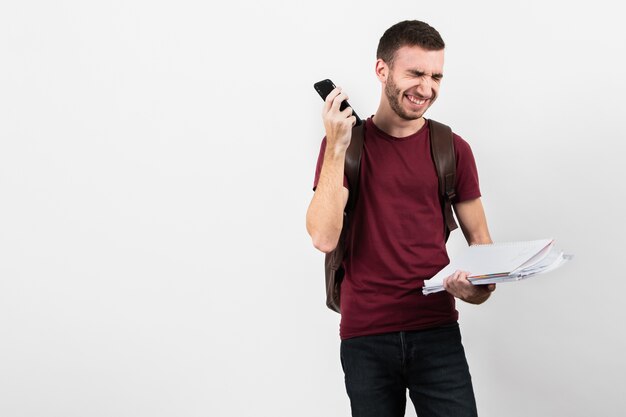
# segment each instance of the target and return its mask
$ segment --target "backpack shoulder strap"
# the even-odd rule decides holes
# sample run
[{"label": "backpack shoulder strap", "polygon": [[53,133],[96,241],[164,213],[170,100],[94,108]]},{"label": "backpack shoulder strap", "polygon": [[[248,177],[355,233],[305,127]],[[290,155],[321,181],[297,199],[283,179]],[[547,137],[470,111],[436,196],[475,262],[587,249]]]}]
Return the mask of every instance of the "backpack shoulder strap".
[{"label": "backpack shoulder strap", "polygon": [[442,206],[444,218],[445,237],[447,241],[450,232],[458,227],[453,215],[452,208],[452,201],[456,195],[455,187],[456,177],[456,161],[452,131],[448,126],[433,120],[429,119],[430,140],[432,157],[437,171],[439,186],[439,193],[442,200]]},{"label": "backpack shoulder strap", "polygon": [[346,152],[344,170],[345,174],[347,177],[350,187],[349,197],[345,211],[349,213],[353,210],[358,192],[360,164],[364,140],[364,123],[352,127],[352,135],[350,144]]}]

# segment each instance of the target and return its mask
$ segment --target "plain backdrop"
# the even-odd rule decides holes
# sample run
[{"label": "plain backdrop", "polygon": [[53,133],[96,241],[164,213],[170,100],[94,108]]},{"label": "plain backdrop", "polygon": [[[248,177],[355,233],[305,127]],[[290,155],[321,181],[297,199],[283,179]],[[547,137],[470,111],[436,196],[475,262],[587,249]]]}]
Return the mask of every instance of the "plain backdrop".
[{"label": "plain backdrop", "polygon": [[[490,302],[477,307],[458,302],[461,325],[481,416],[623,416],[626,409],[624,299],[624,108],[626,60],[623,45],[626,35],[622,17],[612,1],[446,2],[280,1],[23,1],[0,5],[0,413],[3,417],[72,416],[346,416],[350,413],[339,360],[338,315],[324,307],[323,255],[314,249],[304,227],[322,130],[321,102],[311,85],[329,77],[348,92],[353,107],[364,117],[376,112],[381,87],[374,75],[375,49],[384,29],[403,19],[421,19],[438,28],[447,45],[441,97],[426,115],[449,124],[473,147],[491,233],[495,242],[553,237],[575,260],[558,271],[526,281],[500,285]],[[459,231],[448,242],[451,256],[466,244]]]}]

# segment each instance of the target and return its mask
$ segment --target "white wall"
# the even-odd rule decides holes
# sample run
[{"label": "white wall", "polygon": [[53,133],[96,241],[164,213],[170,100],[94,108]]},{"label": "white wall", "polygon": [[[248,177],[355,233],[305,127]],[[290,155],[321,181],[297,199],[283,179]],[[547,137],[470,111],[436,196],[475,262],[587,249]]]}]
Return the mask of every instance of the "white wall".
[{"label": "white wall", "polygon": [[[25,1],[0,5],[0,337],[0,416],[309,416],[350,414],[338,357],[338,316],[324,308],[322,255],[314,250],[303,226],[321,137],[321,102],[311,84],[328,76],[350,93],[350,101],[363,117],[376,111],[380,89],[373,72],[377,41],[387,27],[403,19],[423,19],[439,29],[448,46],[442,95],[428,116],[448,123],[473,146],[492,235],[498,241],[555,237],[560,247],[577,255],[573,262],[556,272],[525,282],[501,285],[490,302],[481,306],[458,305],[481,416],[622,416],[626,407],[623,376],[626,371],[623,297],[626,287],[623,270],[624,97],[626,93],[623,19],[609,0],[590,2],[431,2],[231,1],[214,6],[205,1]],[[464,244],[459,232],[449,243],[451,254]]]}]

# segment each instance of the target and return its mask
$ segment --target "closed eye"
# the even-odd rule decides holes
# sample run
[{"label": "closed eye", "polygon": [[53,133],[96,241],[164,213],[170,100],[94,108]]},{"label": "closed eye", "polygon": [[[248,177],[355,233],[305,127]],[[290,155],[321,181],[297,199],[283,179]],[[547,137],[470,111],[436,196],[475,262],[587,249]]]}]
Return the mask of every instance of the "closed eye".
[{"label": "closed eye", "polygon": [[[419,77],[419,78],[423,77],[427,75],[426,73],[418,70],[408,70],[409,74],[415,77]],[[440,73],[436,73],[431,75],[432,79],[436,81],[436,82],[440,82],[444,75]]]}]

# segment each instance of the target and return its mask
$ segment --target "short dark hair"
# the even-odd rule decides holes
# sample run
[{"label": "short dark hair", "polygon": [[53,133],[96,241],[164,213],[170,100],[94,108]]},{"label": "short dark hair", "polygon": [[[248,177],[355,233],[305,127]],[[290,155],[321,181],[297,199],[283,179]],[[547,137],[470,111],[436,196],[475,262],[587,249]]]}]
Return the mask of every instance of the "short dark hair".
[{"label": "short dark hair", "polygon": [[377,58],[381,59],[391,66],[393,63],[395,52],[403,46],[417,46],[430,51],[444,49],[445,44],[438,31],[426,23],[418,20],[408,20],[397,23],[386,30],[380,39],[377,51]]}]

